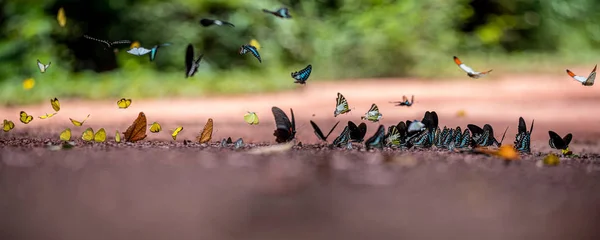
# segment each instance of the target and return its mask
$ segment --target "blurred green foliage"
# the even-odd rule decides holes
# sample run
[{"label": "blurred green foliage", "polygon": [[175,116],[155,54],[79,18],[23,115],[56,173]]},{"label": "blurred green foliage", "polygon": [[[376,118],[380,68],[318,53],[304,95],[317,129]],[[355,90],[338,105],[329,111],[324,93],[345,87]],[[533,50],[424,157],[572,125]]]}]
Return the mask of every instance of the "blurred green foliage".
[{"label": "blurred green foliage", "polygon": [[[529,69],[557,60],[579,63],[592,60],[600,42],[600,24],[591,20],[600,14],[600,6],[592,0],[381,0],[321,0],[309,1],[291,0],[286,2],[241,0],[175,0],[169,1],[147,0],[24,0],[14,1],[0,0],[0,104],[28,103],[55,97],[67,97],[100,99],[110,97],[136,97],[199,96],[210,94],[269,91],[296,87],[289,74],[309,64],[315,66],[309,82],[322,79],[417,76],[421,77],[458,76],[463,75],[449,59],[455,54],[476,69],[497,64],[513,65],[515,69]],[[156,61],[150,62],[146,56],[138,57],[126,53],[127,45],[116,54],[104,50],[101,44],[82,38],[83,33],[101,39],[138,41],[146,48],[170,41],[171,46],[160,48]],[[192,79],[185,79],[184,51],[189,42],[205,55],[198,73]],[[250,56],[239,56],[239,46],[248,42],[256,38],[261,44],[262,65]],[[214,26],[206,28],[197,23],[202,18],[222,19],[234,23],[236,28]],[[273,10],[283,6],[289,7],[293,19],[280,19],[262,12],[262,8]],[[67,27],[60,27],[55,17],[59,7],[64,7],[67,17]],[[36,59],[52,63],[47,73],[41,74],[36,66]],[[25,91],[20,82],[29,77],[36,79],[36,87]]]}]

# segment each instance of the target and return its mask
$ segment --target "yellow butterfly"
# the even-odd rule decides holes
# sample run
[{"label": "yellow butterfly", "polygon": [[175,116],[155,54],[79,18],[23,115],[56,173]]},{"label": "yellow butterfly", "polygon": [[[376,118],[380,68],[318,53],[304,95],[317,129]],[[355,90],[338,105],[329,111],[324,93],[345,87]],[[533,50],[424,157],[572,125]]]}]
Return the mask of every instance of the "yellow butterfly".
[{"label": "yellow butterfly", "polygon": [[145,114],[141,111],[138,116],[134,121],[131,126],[127,127],[129,128],[124,132],[125,141],[130,142],[134,142],[145,139],[147,137],[146,133],[147,121]]},{"label": "yellow butterfly", "polygon": [[248,113],[244,115],[244,121],[251,125],[255,125],[259,124],[259,120],[257,114],[253,112],[248,112]]},{"label": "yellow butterfly", "polygon": [[67,21],[64,9],[62,7],[58,10],[57,19],[57,20],[60,26],[63,27],[66,25],[66,21]]},{"label": "yellow butterfly", "polygon": [[126,109],[127,108],[131,105],[132,101],[131,99],[127,99],[123,98],[117,101],[117,103],[118,107],[122,109]]},{"label": "yellow butterfly", "polygon": [[136,41],[135,40],[132,44],[131,42],[130,49],[137,48],[141,47],[141,46],[140,42]]},{"label": "yellow butterfly", "polygon": [[60,133],[60,140],[65,141],[70,141],[71,137],[71,132],[70,128],[66,128],[65,130]]},{"label": "yellow butterfly", "polygon": [[9,120],[4,119],[3,124],[3,128],[4,132],[7,132],[13,129],[15,126],[13,122]]},{"label": "yellow butterfly", "polygon": [[32,89],[35,85],[35,80],[33,78],[30,78],[23,80],[22,85],[23,83],[23,88],[26,90]]},{"label": "yellow butterfly", "polygon": [[210,141],[212,136],[213,128],[213,122],[212,118],[209,118],[202,132],[201,132],[200,136],[197,136],[197,141],[200,143],[205,143]]},{"label": "yellow butterfly", "polygon": [[94,133],[92,128],[87,128],[82,134],[82,140],[87,141],[92,141],[94,138]]},{"label": "yellow butterfly", "polygon": [[51,102],[52,107],[56,113],[57,112],[60,110],[60,103],[58,99],[56,98],[50,100]]},{"label": "yellow butterfly", "polygon": [[40,116],[38,117],[41,119],[46,119],[51,117],[57,114],[58,113],[54,113],[48,114],[46,112],[46,115]]},{"label": "yellow butterfly", "polygon": [[95,133],[94,137],[94,141],[97,142],[104,142],[106,139],[106,133],[104,129],[105,128],[101,128]]},{"label": "yellow butterfly", "polygon": [[80,122],[76,120],[69,118],[73,125],[76,126],[80,126],[78,127],[82,126],[85,121],[89,118],[90,114],[88,114],[86,118]]},{"label": "yellow butterfly", "polygon": [[162,130],[161,125],[157,122],[153,122],[150,127],[150,132],[155,133],[157,133],[161,131]]},{"label": "yellow butterfly", "polygon": [[183,129],[183,127],[179,127],[177,128],[173,131],[172,136],[173,140],[176,140],[176,138],[180,131],[181,132]]},{"label": "yellow butterfly", "polygon": [[115,138],[115,142],[120,143],[121,139],[121,138],[120,134],[118,130],[116,130]]},{"label": "yellow butterfly", "polygon": [[253,46],[258,50],[260,50],[261,46],[257,40],[253,39],[252,39],[249,44],[249,45]]},{"label": "yellow butterfly", "polygon": [[27,124],[33,120],[33,116],[27,114],[26,112],[22,111],[20,113],[20,121],[25,124]]}]

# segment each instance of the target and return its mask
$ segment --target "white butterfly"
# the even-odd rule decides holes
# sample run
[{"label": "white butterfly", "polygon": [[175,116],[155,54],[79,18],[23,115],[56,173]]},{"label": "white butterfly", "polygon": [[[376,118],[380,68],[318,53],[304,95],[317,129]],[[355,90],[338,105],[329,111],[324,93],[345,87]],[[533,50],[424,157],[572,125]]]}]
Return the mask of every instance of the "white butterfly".
[{"label": "white butterfly", "polygon": [[37,61],[38,68],[39,68],[41,73],[45,73],[47,69],[48,69],[51,64],[51,62],[50,62],[46,65],[40,62],[39,58]]},{"label": "white butterfly", "polygon": [[591,86],[595,83],[594,82],[596,76],[596,72],[597,64],[587,78],[582,76],[578,76],[574,74],[574,73],[567,69],[566,70],[567,74],[577,81],[582,83],[582,85],[587,86]]},{"label": "white butterfly", "polygon": [[127,51],[129,53],[133,55],[140,56],[150,53],[151,51],[150,49],[142,48],[144,47],[140,47],[138,48],[133,48]]},{"label": "white butterfly", "polygon": [[425,129],[425,124],[417,120],[415,120],[411,122],[411,123],[408,127],[407,132],[409,133],[413,132],[417,132],[421,131]]},{"label": "white butterfly", "polygon": [[483,72],[477,72],[475,71],[471,68],[462,63],[455,55],[454,57],[454,61],[463,71],[467,72],[467,74],[469,77],[477,79],[486,75],[493,70],[490,70]]}]

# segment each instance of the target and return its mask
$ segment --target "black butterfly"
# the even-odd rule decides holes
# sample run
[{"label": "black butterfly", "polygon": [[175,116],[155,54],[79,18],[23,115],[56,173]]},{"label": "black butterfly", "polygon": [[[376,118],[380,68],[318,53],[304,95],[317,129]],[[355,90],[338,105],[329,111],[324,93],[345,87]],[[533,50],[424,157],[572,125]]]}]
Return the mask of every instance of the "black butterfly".
[{"label": "black butterfly", "polygon": [[232,23],[225,21],[209,19],[201,19],[199,23],[205,27],[208,27],[212,25],[222,26],[224,25],[228,25],[232,27],[235,27]]},{"label": "black butterfly", "polygon": [[326,135],[325,136],[319,127],[318,127],[316,123],[311,120],[310,122],[314,130],[315,135],[321,140],[324,141],[328,141],[326,140],[328,137],[337,126],[339,124],[339,120],[331,129],[330,132]]},{"label": "black butterfly", "polygon": [[272,113],[273,113],[276,125],[276,129],[273,135],[276,136],[276,142],[279,143],[288,142],[294,139],[296,134],[295,121],[294,114],[292,109],[290,109],[291,113],[292,120],[291,122],[285,113],[280,108],[273,106],[272,109]]},{"label": "black butterfly", "polygon": [[427,129],[426,129],[409,138],[408,142],[409,140],[410,145],[417,147],[424,148],[428,148],[432,146],[432,141],[430,137],[431,136],[435,134],[433,132],[433,134]]},{"label": "black butterfly", "polygon": [[506,129],[500,142],[498,142],[494,135],[493,129],[490,124],[485,124],[483,128],[483,129],[473,124],[469,124],[467,126],[470,131],[471,131],[473,138],[472,136],[474,146],[480,146],[485,147],[490,146],[495,144],[498,147],[500,147],[503,140],[508,129],[509,128]]},{"label": "black butterfly", "polygon": [[357,127],[357,125],[350,121],[348,121],[348,125],[350,137],[350,141],[355,142],[363,142],[367,131],[367,127],[365,123],[360,123]]},{"label": "black butterfly", "polygon": [[271,11],[266,9],[262,9],[262,11],[266,13],[270,13],[271,14],[281,18],[292,18],[292,17],[289,13],[289,12],[288,8],[283,7],[275,11]]},{"label": "black butterfly", "polygon": [[550,135],[549,143],[550,147],[556,149],[563,150],[563,154],[568,151],[568,148],[570,143],[572,139],[572,135],[573,134],[569,133],[563,138],[561,138],[558,134],[553,131],[549,131],[549,137]]},{"label": "black butterfly", "polygon": [[365,141],[365,146],[367,149],[368,150],[374,148],[384,149],[383,148],[383,147],[385,136],[385,127],[382,125],[380,125],[376,133],[371,137]]},{"label": "black butterfly", "polygon": [[408,133],[407,130],[407,126],[404,121],[403,123],[401,120],[396,126],[397,129],[400,134],[400,139],[399,137],[400,143],[400,147],[408,147],[407,144],[407,137]]},{"label": "black butterfly", "polygon": [[349,143],[351,139],[351,135],[349,126],[346,126],[343,130],[341,134],[333,141],[332,145],[336,147],[340,147]]},{"label": "black butterfly", "polygon": [[515,138],[514,147],[517,150],[521,152],[529,153],[530,151],[530,144],[532,129],[533,131],[534,120],[532,120],[532,124],[531,125],[530,130],[528,133],[527,130],[526,125],[524,120],[521,116],[519,120],[518,132]]},{"label": "black butterfly", "polygon": [[424,117],[421,122],[424,124],[429,133],[429,141],[432,145],[435,135],[435,131],[438,126],[438,116],[436,112],[434,111],[430,111],[432,112],[427,111],[424,116]]},{"label": "black butterfly", "polygon": [[192,45],[193,44],[189,44],[186,50],[185,62],[186,66],[186,78],[191,77],[196,73],[199,67],[200,62],[203,56],[203,54],[199,54],[201,55],[195,60],[194,59],[194,49]]},{"label": "black butterfly", "polygon": [[401,101],[389,102],[397,104],[394,106],[405,106],[409,107],[413,105],[414,101],[414,95],[412,95],[410,102],[406,96],[404,96],[402,97],[402,101]]},{"label": "black butterfly", "polygon": [[109,42],[110,41],[94,38],[87,35],[83,35],[84,38],[96,41],[102,43],[107,46],[103,49],[105,50],[113,47],[113,45],[124,44],[128,44],[132,42],[129,40],[121,40]]}]

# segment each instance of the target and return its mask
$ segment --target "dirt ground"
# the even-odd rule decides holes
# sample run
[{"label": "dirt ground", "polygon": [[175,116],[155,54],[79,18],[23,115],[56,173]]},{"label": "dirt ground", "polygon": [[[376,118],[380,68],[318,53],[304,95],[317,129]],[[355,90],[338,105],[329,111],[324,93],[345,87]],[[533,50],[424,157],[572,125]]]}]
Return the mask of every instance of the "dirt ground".
[{"label": "dirt ground", "polygon": [[[0,133],[0,223],[0,239],[273,239],[599,239],[600,233],[596,223],[600,220],[600,90],[597,86],[584,87],[564,76],[493,76],[488,79],[423,82],[412,79],[360,80],[330,83],[310,83],[293,91],[272,94],[186,99],[133,100],[131,108],[118,110],[115,101],[91,102],[61,99],[61,111],[51,119],[41,120],[36,117],[51,111],[50,103],[0,109],[0,116],[14,121],[17,127],[9,133]],[[451,127],[490,123],[495,129],[498,139],[506,126],[510,126],[504,143],[513,143],[519,116],[523,116],[528,124],[535,118],[531,155],[523,155],[521,161],[508,164],[494,157],[438,151],[376,151],[329,149],[310,144],[318,143],[308,122],[314,120],[323,128],[329,128],[337,121],[358,121],[372,103],[376,103],[383,115],[382,124],[386,125],[409,119],[421,119],[425,111],[437,111],[441,125]],[[163,125],[163,132],[149,135],[147,141],[135,144],[85,143],[78,140],[74,149],[51,151],[44,146],[49,142],[57,143],[59,132],[70,126],[76,139],[87,126],[106,129],[111,140],[115,129],[124,131],[141,110],[145,113],[149,122],[158,121]],[[277,106],[287,111],[293,107],[297,123],[297,139],[305,146],[271,154],[253,154],[254,144],[267,145],[274,143],[271,106]],[[570,148],[582,157],[572,159],[564,158],[558,167],[540,167],[539,160],[552,151],[548,145],[548,129],[564,135],[570,131],[575,136]],[[183,143],[184,139],[193,140],[210,116],[215,122],[214,142],[230,135],[234,140],[241,136],[248,145],[241,149]],[[348,114],[333,118],[336,92],[344,94],[353,110]],[[416,102],[411,108],[395,107],[389,102],[414,93]],[[242,119],[246,111],[256,111],[262,123],[250,127]],[[18,122],[18,114],[23,109],[37,118],[27,126]],[[82,128],[73,127],[68,118],[82,119],[88,114],[92,115]],[[177,141],[172,141],[169,129],[184,127]],[[373,134],[378,124],[368,123],[368,136]],[[460,110],[467,112],[463,118],[455,114]],[[338,135],[342,129],[339,125],[332,135]]]}]

